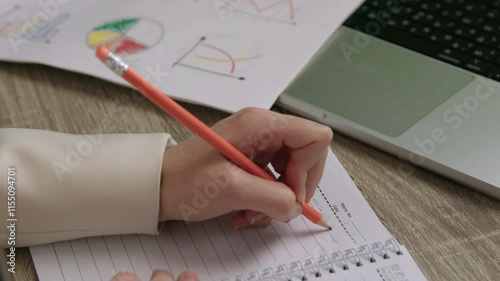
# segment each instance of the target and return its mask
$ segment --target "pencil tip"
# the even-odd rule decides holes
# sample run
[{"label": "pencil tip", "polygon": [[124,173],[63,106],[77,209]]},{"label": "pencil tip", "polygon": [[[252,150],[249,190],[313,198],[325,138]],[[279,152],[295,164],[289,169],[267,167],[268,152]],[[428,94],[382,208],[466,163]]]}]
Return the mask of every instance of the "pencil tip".
[{"label": "pencil tip", "polygon": [[321,219],[317,224],[324,227],[329,230],[331,230],[331,226],[323,219]]},{"label": "pencil tip", "polygon": [[330,225],[328,228],[328,231],[331,231],[332,229],[332,227]]}]

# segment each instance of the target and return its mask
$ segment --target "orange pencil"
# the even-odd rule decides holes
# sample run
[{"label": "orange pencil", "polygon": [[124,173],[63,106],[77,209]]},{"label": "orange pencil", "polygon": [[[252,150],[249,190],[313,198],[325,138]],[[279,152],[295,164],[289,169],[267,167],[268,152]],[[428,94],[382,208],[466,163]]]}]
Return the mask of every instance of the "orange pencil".
[{"label": "orange pencil", "polygon": [[[105,47],[101,45],[96,51],[96,56],[118,75],[127,81],[147,98],[181,123],[208,143],[238,166],[249,173],[267,180],[276,181],[276,179],[262,169],[227,141],[220,136],[181,106],[142,77],[119,58]],[[312,222],[329,229],[331,228],[322,217],[320,213],[308,204],[304,203],[302,214]]]}]

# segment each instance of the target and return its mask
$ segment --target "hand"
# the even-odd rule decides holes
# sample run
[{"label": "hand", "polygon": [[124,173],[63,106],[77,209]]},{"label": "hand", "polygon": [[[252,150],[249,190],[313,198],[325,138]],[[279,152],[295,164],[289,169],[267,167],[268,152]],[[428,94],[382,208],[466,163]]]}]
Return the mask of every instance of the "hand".
[{"label": "hand", "polygon": [[329,145],[332,138],[332,132],[330,128],[311,121],[262,109],[247,108],[215,124],[213,129],[262,168],[270,163],[281,176],[278,182],[269,181],[250,174],[239,168],[199,137],[194,137],[165,151],[162,173],[160,193],[160,221],[174,220],[199,221],[219,216],[237,210],[250,210],[239,213],[233,220],[234,227],[239,228],[268,225],[270,218],[282,221],[288,221],[301,213],[301,203],[309,201],[314,193],[322,175]]},{"label": "hand", "polygon": [[[152,274],[150,281],[175,281],[175,279],[170,272],[162,270],[155,270]],[[142,281],[138,277],[131,273],[123,272],[115,275],[110,281]],[[181,273],[177,279],[177,281],[200,281],[196,273],[192,271],[186,271]]]}]

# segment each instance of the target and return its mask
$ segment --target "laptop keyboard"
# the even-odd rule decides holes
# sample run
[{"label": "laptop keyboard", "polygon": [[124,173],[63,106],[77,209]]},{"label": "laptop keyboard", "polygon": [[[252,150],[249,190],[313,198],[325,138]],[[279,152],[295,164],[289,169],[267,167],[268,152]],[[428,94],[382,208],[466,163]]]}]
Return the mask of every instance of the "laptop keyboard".
[{"label": "laptop keyboard", "polygon": [[481,75],[500,81],[500,0],[406,0],[368,0],[343,24],[351,28],[359,30],[381,39]]}]

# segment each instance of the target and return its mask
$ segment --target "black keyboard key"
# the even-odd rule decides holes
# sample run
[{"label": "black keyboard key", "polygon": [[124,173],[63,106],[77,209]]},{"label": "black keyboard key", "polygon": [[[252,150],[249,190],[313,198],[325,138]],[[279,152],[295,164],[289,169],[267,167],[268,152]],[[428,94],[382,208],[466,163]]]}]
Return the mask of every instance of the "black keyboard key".
[{"label": "black keyboard key", "polygon": [[492,19],[497,20],[500,18],[500,14],[499,10],[495,9],[490,9],[490,10],[485,13],[485,14],[488,19]]},{"label": "black keyboard key", "polygon": [[448,5],[461,6],[465,4],[467,2],[464,0],[444,0],[443,2]]},{"label": "black keyboard key", "polygon": [[490,34],[492,33],[481,32],[475,39],[476,42],[493,48],[497,47],[500,43],[500,36],[498,35]]},{"label": "black keyboard key", "polygon": [[470,38],[474,37],[478,34],[479,30],[477,28],[473,27],[466,27],[464,28],[464,32],[463,36],[470,39]]},{"label": "black keyboard key", "polygon": [[446,48],[439,53],[437,57],[440,59],[453,64],[459,65],[463,65],[468,58],[469,57],[460,52],[450,49]]},{"label": "black keyboard key", "polygon": [[472,42],[464,39],[459,38],[455,38],[450,44],[449,46],[455,49],[464,53],[469,53],[475,46],[476,45]]},{"label": "black keyboard key", "polygon": [[420,27],[415,34],[416,35],[423,38],[428,38],[428,37],[433,31],[432,29],[426,26],[420,26]]},{"label": "black keyboard key", "polygon": [[495,49],[491,49],[483,46],[477,46],[472,52],[473,55],[479,58],[487,60],[491,60],[495,58],[497,56],[497,52]]},{"label": "black keyboard key", "polygon": [[407,30],[410,26],[411,22],[409,20],[405,19],[401,19],[395,27],[396,29]]},{"label": "black keyboard key", "polygon": [[371,10],[371,8],[367,5],[362,5],[355,13],[358,15],[363,16],[367,15]]},{"label": "black keyboard key", "polygon": [[453,20],[457,20],[461,18],[464,14],[464,13],[462,10],[454,8],[446,8],[442,10],[441,13],[442,16]]},{"label": "black keyboard key", "polygon": [[500,68],[496,68],[498,69],[490,69],[490,70],[487,76],[488,77],[494,80],[499,81],[500,81]]},{"label": "black keyboard key", "polygon": [[382,7],[380,6],[382,5],[380,0],[371,0],[373,1],[368,1],[371,6],[378,8]]},{"label": "black keyboard key", "polygon": [[484,22],[484,18],[480,16],[472,15],[467,15],[463,17],[462,17],[460,21],[464,24],[471,26],[479,26]]},{"label": "black keyboard key", "polygon": [[[476,1],[456,0],[368,0],[346,21],[345,25],[366,32],[365,27],[369,24],[384,22],[378,29],[373,28],[374,36],[392,43],[449,63],[476,73],[491,77],[500,82],[500,40],[500,0],[480,0]],[[492,77],[491,73],[496,73]]]},{"label": "black keyboard key", "polygon": [[499,7],[500,9],[500,0],[491,0],[490,3],[492,5],[496,7]]},{"label": "black keyboard key", "polygon": [[403,10],[403,7],[399,6],[389,6],[388,9],[389,13],[391,13],[393,15],[398,15],[402,14]]},{"label": "black keyboard key", "polygon": [[432,40],[442,45],[448,46],[453,39],[454,39],[453,35],[449,34],[439,31],[438,31],[431,35],[431,40]]},{"label": "black keyboard key", "polygon": [[456,26],[452,32],[453,33],[458,36],[459,36],[470,39],[471,38],[475,37],[479,32],[478,28],[468,26],[459,24],[459,25]]},{"label": "black keyboard key", "polygon": [[400,0],[400,3],[405,6],[417,6],[422,2],[424,1],[422,0]]},{"label": "black keyboard key", "polygon": [[456,26],[457,24],[455,22],[447,20],[444,20],[441,29],[447,32],[452,32]]},{"label": "black keyboard key", "polygon": [[435,18],[435,16],[431,14],[427,13],[421,11],[413,15],[412,20],[423,24],[430,25],[434,22]]},{"label": "black keyboard key", "polygon": [[467,69],[480,74],[485,75],[485,76],[489,74],[489,70],[493,67],[493,64],[483,60],[475,58],[472,58],[466,62],[465,67]]},{"label": "black keyboard key", "polygon": [[497,28],[496,26],[497,22],[496,24],[491,22],[490,22],[483,24],[483,30],[487,32],[495,32],[496,28]]},{"label": "black keyboard key", "polygon": [[428,11],[433,13],[437,13],[441,8],[442,10],[443,5],[441,3],[437,3],[434,1],[426,1],[422,3],[418,6],[423,10]]},{"label": "black keyboard key", "polygon": [[403,16],[407,18],[411,18],[414,15],[417,10],[415,8],[408,6],[407,6],[403,9],[402,13],[402,17]]},{"label": "black keyboard key", "polygon": [[484,4],[476,3],[473,2],[465,5],[464,9],[466,12],[470,12],[475,14],[479,14],[484,12],[486,10],[486,6]]},{"label": "black keyboard key", "polygon": [[[379,34],[371,34],[374,36],[387,41],[391,42],[395,44],[415,51],[429,56],[435,56],[440,49],[439,45],[435,43],[429,41],[407,33],[405,31],[396,29],[388,26],[387,27],[381,28]],[[370,20],[358,17],[354,14],[346,23],[346,25],[352,28],[363,27],[370,22]],[[408,26],[410,23],[408,20]]]}]

